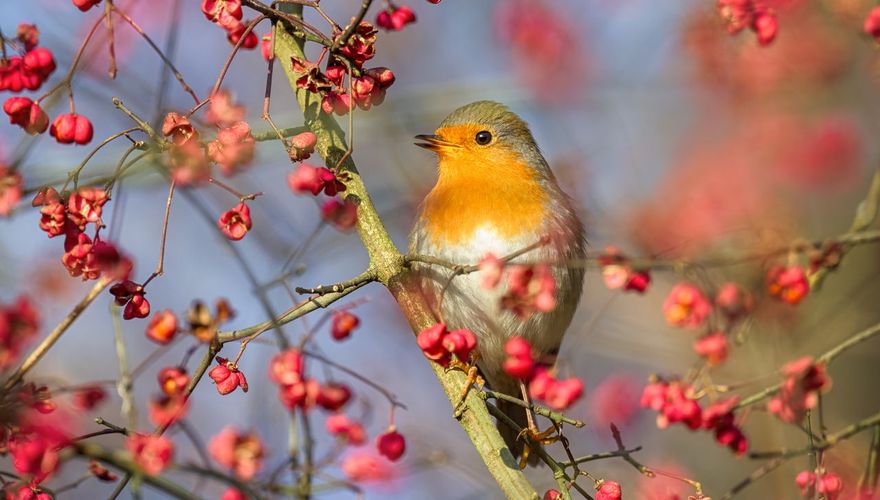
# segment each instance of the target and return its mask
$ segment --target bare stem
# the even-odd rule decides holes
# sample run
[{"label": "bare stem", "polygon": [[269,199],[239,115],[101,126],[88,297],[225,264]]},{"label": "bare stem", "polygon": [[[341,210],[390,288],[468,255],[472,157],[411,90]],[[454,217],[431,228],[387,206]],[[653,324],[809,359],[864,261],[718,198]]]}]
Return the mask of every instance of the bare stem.
[{"label": "bare stem", "polygon": [[780,458],[786,459],[796,456],[808,454],[817,451],[823,451],[834,446],[836,444],[880,423],[880,411],[846,427],[835,433],[831,434],[825,439],[805,448],[790,450],[782,449],[782,450],[763,452],[753,452],[749,453],[749,457],[755,459]]},{"label": "bare stem", "polygon": [[109,60],[108,71],[108,75],[111,80],[115,79],[117,73],[117,69],[115,49],[115,43],[114,26],[112,18],[112,11],[113,5],[112,0],[105,0],[105,16],[108,34],[108,56]]},{"label": "bare stem", "polygon": [[278,325],[283,325],[295,320],[317,309],[325,308],[334,302],[360,288],[363,284],[335,293],[328,293],[318,297],[311,298],[306,301],[291,308],[286,312],[273,320],[266,321],[249,327],[227,332],[222,332],[218,333],[218,341],[222,344],[233,341],[242,339],[268,330]]},{"label": "bare stem", "polygon": [[731,488],[730,490],[720,497],[720,500],[729,500],[747,487],[759,480],[785,463],[786,460],[782,459],[775,459],[763,465],[755,470],[745,478]]},{"label": "bare stem", "polygon": [[161,235],[159,258],[157,265],[153,273],[144,282],[142,286],[145,287],[155,278],[162,275],[164,271],[165,249],[166,248],[167,232],[173,196],[176,184],[173,178],[170,183],[166,204]]},{"label": "bare stem", "polygon": [[[260,22],[266,19],[266,15],[262,15],[248,23],[247,27],[241,35],[237,43],[235,44],[223,66],[213,87],[208,97],[208,100],[212,99],[219,90],[231,64],[236,55],[248,36]],[[202,103],[198,103],[197,107],[201,106]]]},{"label": "bare stem", "polygon": [[[844,352],[853,347],[872,338],[880,333],[880,322],[866,329],[859,332],[843,341],[824,353],[817,359],[817,363],[822,363],[828,365]],[[764,389],[743,399],[737,404],[736,408],[742,408],[758,402],[770,396],[778,391],[782,384],[781,382]]]},{"label": "bare stem", "polygon": [[152,40],[135,21],[124,12],[114,5],[111,8],[122,17],[150,46],[154,50],[164,63],[172,72],[185,91],[193,98],[197,105],[200,100],[194,91],[186,82],[183,76],[163,52]]},{"label": "bare stem", "polygon": [[77,67],[87,46],[104,19],[104,15],[102,15],[93,25],[78,49],[65,77],[35,101],[38,103],[42,102],[46,98],[53,94],[60,89],[65,87],[70,88],[71,82]]},{"label": "bare stem", "polygon": [[302,294],[313,294],[321,296],[330,293],[338,293],[349,288],[359,286],[376,281],[377,277],[374,271],[370,269],[356,277],[342,282],[330,285],[319,285],[316,287],[310,288],[296,287],[296,292]]},{"label": "bare stem", "polygon": [[352,36],[363,19],[372,3],[372,0],[363,0],[359,11],[333,45],[333,49],[343,47],[347,44],[350,37]]},{"label": "bare stem", "polygon": [[582,421],[571,418],[545,407],[528,403],[521,399],[499,392],[483,388],[481,392],[487,397],[512,403],[531,410],[537,414],[545,417],[556,423],[567,423],[578,428],[582,427],[586,424]]},{"label": "bare stem", "polygon": [[155,142],[158,147],[163,148],[164,146],[164,141],[158,136],[153,128],[148,123],[126,107],[119,97],[114,96],[112,99],[114,106],[131,118],[134,122],[138,124],[138,128],[142,130]]},{"label": "bare stem", "polygon": [[128,361],[119,313],[119,306],[112,302],[110,309],[113,324],[115,344],[117,355],[120,376],[117,385],[117,389],[122,399],[122,404],[121,413],[126,416],[126,422],[129,429],[137,429],[137,415],[133,395],[133,382],[129,367]]},{"label": "bare stem", "polygon": [[129,476],[136,474],[143,482],[164,492],[175,498],[186,500],[197,500],[200,498],[192,493],[188,489],[161,476],[155,476],[147,474],[124,453],[111,451],[101,446],[89,443],[77,443],[71,447],[77,455],[94,459],[126,472]]},{"label": "bare stem", "polygon": [[52,331],[26,358],[23,362],[7,380],[4,386],[4,391],[8,392],[20,382],[23,378],[49,350],[60,338],[63,334],[102,291],[109,285],[110,281],[100,278],[85,296]]},{"label": "bare stem", "polygon": [[138,127],[134,127],[114,134],[104,140],[91,150],[77,168],[69,173],[67,180],[62,188],[63,192],[71,181],[74,183],[74,188],[78,187],[79,176],[84,168],[94,155],[104,147],[113,141],[121,137],[138,130],[142,130]]},{"label": "bare stem", "polygon": [[623,450],[618,450],[592,454],[576,458],[572,461],[559,463],[564,467],[569,467],[578,464],[598,460],[602,460],[611,458],[622,457],[629,454],[643,450],[641,446]]}]

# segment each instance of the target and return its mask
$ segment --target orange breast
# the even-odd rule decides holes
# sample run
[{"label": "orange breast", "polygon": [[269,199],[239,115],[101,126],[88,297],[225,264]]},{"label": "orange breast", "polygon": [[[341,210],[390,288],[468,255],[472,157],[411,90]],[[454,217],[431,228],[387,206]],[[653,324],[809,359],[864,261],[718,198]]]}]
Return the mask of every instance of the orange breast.
[{"label": "orange breast", "polygon": [[494,152],[491,158],[483,156],[479,162],[469,157],[440,155],[438,183],[425,199],[422,215],[426,220],[426,231],[434,244],[456,245],[466,243],[480,226],[488,225],[504,238],[513,238],[531,232],[537,232],[546,218],[548,207],[548,195],[536,179],[533,170],[512,153]]}]

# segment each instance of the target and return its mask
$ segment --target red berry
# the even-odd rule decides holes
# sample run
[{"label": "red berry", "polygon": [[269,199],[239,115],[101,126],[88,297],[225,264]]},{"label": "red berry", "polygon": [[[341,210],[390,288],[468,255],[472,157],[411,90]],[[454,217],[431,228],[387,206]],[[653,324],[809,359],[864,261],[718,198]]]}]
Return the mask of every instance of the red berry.
[{"label": "red berry", "polygon": [[602,481],[597,490],[596,500],[621,500],[622,496],[621,488],[620,484],[614,481]]},{"label": "red berry", "polygon": [[863,28],[864,32],[872,36],[876,40],[880,41],[880,6],[875,6],[865,18]]},{"label": "red berry", "polygon": [[376,445],[379,452],[381,454],[392,461],[396,461],[405,453],[406,445],[404,436],[397,432],[393,426],[392,426],[383,434],[377,437]]},{"label": "red berry", "polygon": [[84,12],[99,4],[102,0],[73,0],[73,4],[80,10]]},{"label": "red berry", "polygon": [[360,320],[357,316],[348,311],[334,311],[331,327],[331,336],[336,340],[342,340],[348,338],[353,330],[359,326]]},{"label": "red berry", "polygon": [[10,97],[4,103],[3,108],[10,118],[10,123],[21,126],[28,134],[35,135],[45,132],[48,126],[48,117],[37,103],[26,97]]},{"label": "red berry", "polygon": [[778,30],[778,20],[775,14],[770,11],[761,11],[763,12],[756,13],[752,22],[752,28],[755,32],[760,45],[769,45],[776,37]]},{"label": "red berry", "polygon": [[84,145],[90,142],[93,136],[93,130],[91,122],[85,116],[74,114],[61,114],[53,122],[50,128],[50,133],[60,144],[68,144],[75,143],[80,145]]},{"label": "red berry", "polygon": [[242,239],[252,227],[252,221],[250,215],[250,211],[248,207],[245,203],[240,203],[222,214],[218,220],[218,225],[222,231],[230,240],[237,241]]}]

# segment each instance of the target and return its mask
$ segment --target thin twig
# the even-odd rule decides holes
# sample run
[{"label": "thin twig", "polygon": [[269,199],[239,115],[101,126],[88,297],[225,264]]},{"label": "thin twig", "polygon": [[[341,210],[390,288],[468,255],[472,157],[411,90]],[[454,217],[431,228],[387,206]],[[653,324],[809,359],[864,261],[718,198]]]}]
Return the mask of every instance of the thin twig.
[{"label": "thin twig", "polygon": [[334,50],[338,48],[346,46],[350,37],[354,34],[372,3],[372,0],[363,0],[360,8],[358,12],[351,22],[346,28],[344,32],[337,38],[332,47]]},{"label": "thin twig", "polygon": [[325,295],[329,293],[338,293],[342,291],[355,286],[359,286],[376,281],[377,277],[374,270],[369,269],[356,277],[342,282],[330,285],[320,285],[310,288],[296,287],[296,292],[302,294]]},{"label": "thin twig", "polygon": [[330,293],[317,297],[311,298],[304,302],[293,307],[273,320],[267,321],[244,328],[227,332],[222,332],[218,333],[218,341],[222,344],[252,336],[272,328],[276,325],[283,325],[295,320],[317,309],[325,308],[334,302],[353,292],[364,285],[358,285],[337,293]]},{"label": "thin twig", "polygon": [[827,438],[819,442],[815,442],[812,447],[791,450],[783,449],[774,451],[758,452],[750,452],[749,457],[755,459],[782,458],[790,458],[796,456],[808,454],[814,451],[823,451],[834,446],[838,443],[880,423],[880,412],[872,415],[850,425],[833,434],[829,434]]},{"label": "thin twig", "polygon": [[866,495],[866,498],[872,498],[877,490],[878,482],[880,478],[880,425],[875,425],[873,429],[871,441],[864,471],[858,485],[858,491]]},{"label": "thin twig", "polygon": [[[175,0],[173,6],[167,14],[168,26],[164,51],[168,58],[173,60],[175,55],[179,38],[182,17],[180,14],[183,0]],[[162,65],[158,83],[158,88],[155,107],[156,113],[153,120],[154,125],[158,128],[162,122],[164,109],[168,91],[170,70],[167,65]]]},{"label": "thin twig", "polygon": [[732,487],[730,490],[720,497],[720,500],[729,500],[747,487],[770,473],[785,463],[785,459],[776,459],[763,465],[755,470],[745,478]]},{"label": "thin twig", "polygon": [[308,412],[299,412],[298,415],[302,430],[301,435],[303,466],[297,484],[300,490],[298,497],[303,500],[307,500],[311,498],[314,452],[314,442],[310,419]]},{"label": "thin twig", "polygon": [[567,423],[578,428],[582,427],[586,424],[582,421],[568,417],[560,413],[549,409],[549,408],[533,404],[527,403],[521,399],[499,392],[484,388],[480,391],[487,397],[512,403],[531,410],[537,414],[545,417],[556,423]]},{"label": "thin twig", "polygon": [[[817,358],[816,362],[821,364],[830,365],[836,358],[849,349],[872,338],[880,333],[880,322],[846,339],[829,350]],[[737,404],[736,408],[742,408],[758,402],[776,393],[782,385],[781,381],[743,399]]]},{"label": "thin twig", "polygon": [[153,273],[144,282],[142,286],[145,287],[155,278],[162,275],[164,272],[164,266],[167,232],[172,202],[176,181],[172,178],[169,188],[163,220],[160,245],[160,250],[157,265]]},{"label": "thin twig", "polygon": [[372,388],[376,390],[386,398],[393,407],[398,407],[403,409],[407,409],[406,405],[398,400],[396,396],[387,389],[375,382],[351,369],[344,365],[337,363],[322,355],[310,350],[303,349],[302,353],[307,356],[316,359],[329,366],[345,373],[362,382]]},{"label": "thin twig", "polygon": [[117,390],[122,400],[122,404],[121,413],[126,416],[126,423],[129,429],[137,429],[137,415],[133,395],[133,382],[129,367],[119,312],[120,307],[116,303],[111,303],[110,310],[114,332],[115,346],[119,368],[119,379],[117,384]]},{"label": "thin twig", "polygon": [[575,458],[573,461],[563,462],[559,463],[564,467],[570,467],[575,464],[579,464],[597,460],[602,460],[612,458],[622,457],[629,454],[638,452],[642,450],[642,446],[638,446],[634,448],[597,453]]},{"label": "thin twig", "polygon": [[655,473],[654,471],[636,460],[626,451],[627,449],[622,440],[622,437],[619,430],[615,424],[611,423],[610,426],[613,438],[618,447],[618,451],[623,459],[639,471],[643,475],[650,477],[654,477]]},{"label": "thin twig", "polygon": [[[219,90],[231,64],[247,37],[259,23],[266,19],[266,15],[261,15],[248,23],[245,29],[241,34],[239,39],[233,47],[218,76],[218,77],[209,94],[208,100],[212,99]],[[201,107],[201,104],[196,105]]]},{"label": "thin twig", "polygon": [[124,12],[114,5],[111,8],[122,17],[137,33],[141,35],[144,39],[162,60],[165,65],[170,69],[183,88],[194,100],[198,104],[200,100],[194,91],[186,82],[183,76],[174,65],[162,51],[143,30],[137,23]]},{"label": "thin twig", "polygon": [[70,88],[72,80],[86,47],[101,24],[104,19],[104,15],[101,15],[92,26],[76,53],[69,69],[64,78],[36,100],[37,103],[39,103],[63,87],[67,87]]},{"label": "thin twig", "polygon": [[[434,265],[447,268],[453,271],[453,275],[465,275],[479,270],[479,264],[458,264],[434,256],[415,254],[404,255],[405,265],[409,266],[412,262],[417,262],[430,265]],[[549,238],[543,237],[538,241],[504,256],[500,260],[504,263],[508,263],[514,259],[540,247],[547,245],[549,242]]]},{"label": "thin twig", "polygon": [[102,149],[102,148],[118,138],[138,130],[141,130],[140,127],[134,127],[114,134],[105,139],[89,152],[87,155],[75,169],[68,174],[67,180],[61,190],[61,191],[65,191],[72,180],[74,184],[74,189],[78,187],[79,176],[81,172],[94,155]]},{"label": "thin twig", "polygon": [[[561,464],[555,461],[544,449],[540,444],[528,439],[528,445],[530,450],[535,453],[553,470],[554,476],[560,488],[559,490],[563,499],[571,500],[571,496],[569,490],[569,486],[574,487],[587,498],[592,500],[592,497],[584,491],[577,485],[576,481],[571,479],[565,472]],[[486,406],[490,414],[519,434],[523,431],[508,415],[493,404],[487,403]]]},{"label": "thin twig", "polygon": [[76,454],[103,462],[118,469],[126,472],[129,476],[135,474],[144,482],[176,498],[186,500],[197,500],[200,498],[193,494],[185,487],[160,476],[145,474],[141,468],[123,453],[111,451],[101,446],[88,443],[77,443],[71,447]]},{"label": "thin twig", "polygon": [[85,296],[52,331],[26,358],[22,363],[8,379],[4,385],[4,391],[8,392],[10,390],[19,383],[22,379],[48,351],[57,342],[61,336],[73,323],[100,293],[109,285],[110,281],[104,278],[100,278]]},{"label": "thin twig", "polygon": [[114,26],[112,18],[112,12],[113,5],[112,0],[105,0],[105,16],[108,34],[108,56],[109,60],[108,71],[108,75],[111,80],[115,79],[117,74],[117,69],[115,49],[115,43]]},{"label": "thin twig", "polygon": [[156,133],[152,126],[150,125],[136,114],[126,107],[119,97],[114,96],[111,100],[114,106],[131,118],[134,122],[138,124],[138,128],[142,130],[156,143],[157,147],[161,148],[165,148],[165,143]]}]

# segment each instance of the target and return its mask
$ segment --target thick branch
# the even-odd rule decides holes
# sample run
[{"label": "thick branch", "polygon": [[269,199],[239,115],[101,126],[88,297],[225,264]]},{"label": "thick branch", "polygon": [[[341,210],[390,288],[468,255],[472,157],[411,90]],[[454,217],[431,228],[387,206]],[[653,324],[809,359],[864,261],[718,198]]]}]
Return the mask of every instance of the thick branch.
[{"label": "thick branch", "polygon": [[[339,168],[348,174],[346,197],[359,205],[357,229],[367,251],[378,280],[386,285],[396,300],[415,333],[435,323],[428,305],[404,267],[404,259],[390,238],[350,157],[345,158],[347,148],[342,130],[333,118],[321,112],[319,95],[297,88],[295,84],[297,76],[288,62],[291,56],[304,59],[302,39],[297,40],[278,23],[274,34],[276,58],[281,61],[292,88],[296,91],[297,100],[303,111],[305,122],[317,137],[316,149],[328,165],[340,164]],[[460,423],[469,436],[485,464],[507,497],[521,499],[539,497],[519,468],[505,446],[483,401],[472,390],[466,401],[468,409],[462,416]],[[464,374],[457,371],[446,372],[439,365],[431,364],[451,403],[457,401],[461,388],[465,382]],[[327,294],[314,300],[320,300],[333,294]]]}]

